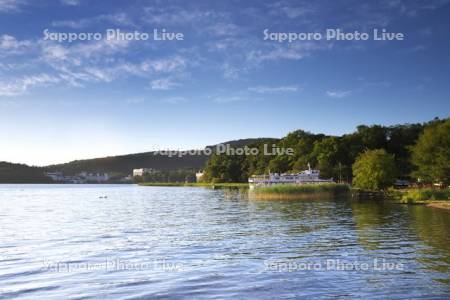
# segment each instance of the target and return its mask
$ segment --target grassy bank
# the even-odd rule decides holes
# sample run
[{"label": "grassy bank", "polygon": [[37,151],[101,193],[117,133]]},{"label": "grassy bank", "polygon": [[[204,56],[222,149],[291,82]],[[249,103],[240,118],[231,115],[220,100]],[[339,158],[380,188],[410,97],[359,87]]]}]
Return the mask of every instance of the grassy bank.
[{"label": "grassy bank", "polygon": [[392,199],[401,203],[410,204],[428,204],[434,201],[450,201],[450,189],[430,189],[418,189],[396,190],[390,190],[389,194]]},{"label": "grassy bank", "polygon": [[252,190],[252,195],[257,198],[268,199],[303,199],[320,198],[330,196],[330,197],[339,195],[348,194],[350,191],[350,186],[343,184],[325,184],[303,185],[298,185],[285,184],[281,185],[274,185],[270,186],[258,187]]},{"label": "grassy bank", "polygon": [[427,206],[435,208],[450,210],[450,201],[431,201],[431,203],[427,204]]},{"label": "grassy bank", "polygon": [[201,187],[222,188],[247,188],[249,187],[248,183],[176,183],[168,182],[170,183],[164,182],[160,183],[154,182],[146,182],[142,183],[139,183],[140,186],[149,186],[170,187]]},{"label": "grassy bank", "polygon": [[445,189],[419,189],[397,190],[390,190],[388,193],[391,199],[395,202],[403,204],[422,205],[426,205],[430,207],[443,209],[450,210],[450,189],[449,188]]},{"label": "grassy bank", "polygon": [[405,201],[414,201],[435,200],[450,200],[450,189],[410,189],[405,192],[402,196],[402,200]]}]

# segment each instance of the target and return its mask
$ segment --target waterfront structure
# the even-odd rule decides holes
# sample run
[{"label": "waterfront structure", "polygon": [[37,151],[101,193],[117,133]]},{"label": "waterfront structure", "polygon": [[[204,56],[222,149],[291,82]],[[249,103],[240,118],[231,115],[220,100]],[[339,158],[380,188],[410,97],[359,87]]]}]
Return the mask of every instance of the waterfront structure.
[{"label": "waterfront structure", "polygon": [[46,176],[50,177],[54,182],[63,183],[79,184],[88,183],[104,183],[108,182],[110,176],[106,173],[100,174],[102,173],[93,173],[83,172],[77,175],[73,176],[68,176],[63,174],[63,172],[48,172],[47,171]]},{"label": "waterfront structure", "polygon": [[109,177],[107,173],[102,173],[104,174],[98,173],[91,173],[83,172],[81,173],[80,173],[78,177],[79,177],[86,182],[90,182],[103,183],[108,181],[109,179]]},{"label": "waterfront structure", "polygon": [[204,172],[203,171],[199,171],[201,172],[198,172],[195,174],[196,178],[196,182],[200,182],[203,176],[204,176]]},{"label": "waterfront structure", "polygon": [[51,178],[52,180],[56,182],[60,182],[64,181],[64,176],[62,172],[49,172],[45,173],[46,176]]},{"label": "waterfront structure", "polygon": [[334,179],[320,179],[320,170],[311,169],[308,163],[308,169],[301,172],[292,174],[286,173],[278,174],[280,173],[270,173],[270,171],[268,175],[254,175],[248,179],[249,184],[258,186],[259,185],[285,184],[307,184],[330,183],[334,183]]},{"label": "waterfront structure", "polygon": [[153,174],[159,172],[155,169],[151,168],[141,168],[139,169],[133,169],[133,177],[140,176],[142,177],[143,176],[146,174]]}]

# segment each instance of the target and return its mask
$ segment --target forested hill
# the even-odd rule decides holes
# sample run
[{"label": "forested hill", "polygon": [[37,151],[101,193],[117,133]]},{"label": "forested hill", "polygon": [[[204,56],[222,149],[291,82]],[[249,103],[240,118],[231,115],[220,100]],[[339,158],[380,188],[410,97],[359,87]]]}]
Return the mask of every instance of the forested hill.
[{"label": "forested hill", "polygon": [[208,157],[204,155],[188,156],[188,155],[181,157],[175,156],[171,157],[164,155],[156,154],[152,151],[147,153],[143,153],[117,156],[73,161],[68,163],[48,166],[44,169],[54,171],[61,171],[69,175],[77,174],[84,171],[91,172],[101,172],[114,173],[131,174],[133,169],[140,168],[152,168],[165,171],[180,169],[202,169],[207,161]]},{"label": "forested hill", "polygon": [[42,168],[36,167],[32,167],[22,164],[16,164],[5,162],[0,162],[0,183],[47,183],[51,182],[50,178],[45,176]]},{"label": "forested hill", "polygon": [[[171,157],[164,155],[155,154],[155,152],[141,153],[108,157],[82,160],[78,160],[63,164],[52,165],[44,167],[31,167],[24,164],[16,164],[5,162],[0,162],[0,183],[44,183],[52,181],[43,174],[47,171],[61,171],[66,175],[74,175],[84,171],[89,172],[104,172],[119,176],[125,176],[130,174],[134,168],[152,168],[163,171],[187,170],[196,171],[204,169],[209,156],[205,155],[183,155],[181,158],[176,155]],[[228,144],[232,147],[241,147],[252,143],[256,143],[266,141],[277,141],[277,139],[243,139],[222,143]],[[209,149],[215,146],[208,146]]]},{"label": "forested hill", "polygon": [[[209,157],[209,156],[200,153],[199,155],[183,155],[180,157],[174,153],[171,157],[153,152],[141,153],[117,156],[73,161],[68,163],[48,166],[44,169],[52,171],[61,171],[68,175],[77,174],[83,171],[94,172],[120,173],[123,175],[131,174],[132,170],[136,168],[153,168],[162,171],[184,170],[188,169],[193,170],[203,170]],[[275,139],[267,139],[248,139],[236,140],[223,143],[228,144],[232,147],[241,147],[253,143],[267,141],[278,141]],[[210,148],[215,146],[206,146]]]}]

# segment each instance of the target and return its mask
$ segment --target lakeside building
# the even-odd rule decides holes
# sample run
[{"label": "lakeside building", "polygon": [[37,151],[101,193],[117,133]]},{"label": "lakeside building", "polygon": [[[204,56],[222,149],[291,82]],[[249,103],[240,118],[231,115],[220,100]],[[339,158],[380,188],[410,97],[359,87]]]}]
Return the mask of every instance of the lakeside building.
[{"label": "lakeside building", "polygon": [[203,176],[204,176],[204,172],[202,171],[200,171],[195,174],[196,178],[196,182],[200,182]]},{"label": "lakeside building", "polygon": [[268,175],[254,175],[248,179],[249,184],[258,186],[259,185],[285,184],[309,184],[328,183],[332,183],[336,182],[332,179],[320,179],[320,170],[311,169],[308,163],[308,170],[297,173],[290,174],[288,173],[278,174],[280,173],[270,173],[270,171]]},{"label": "lakeside building", "polygon": [[155,169],[151,168],[141,168],[139,169],[133,169],[133,177],[140,176],[142,177],[143,176],[146,174],[154,174],[159,172]]},{"label": "lakeside building", "polygon": [[100,174],[102,173],[91,173],[83,172],[81,173],[77,176],[81,178],[85,181],[88,182],[92,182],[103,183],[108,181],[109,179],[109,175],[106,173]]},{"label": "lakeside building", "polygon": [[104,183],[108,182],[110,176],[106,173],[100,174],[102,173],[93,173],[83,172],[77,175],[73,176],[66,176],[61,172],[48,172],[44,174],[51,178],[54,182],[63,183],[79,184],[88,183]]},{"label": "lakeside building", "polygon": [[49,172],[45,173],[46,176],[51,178],[52,180],[56,182],[60,182],[64,181],[64,176],[62,172]]}]

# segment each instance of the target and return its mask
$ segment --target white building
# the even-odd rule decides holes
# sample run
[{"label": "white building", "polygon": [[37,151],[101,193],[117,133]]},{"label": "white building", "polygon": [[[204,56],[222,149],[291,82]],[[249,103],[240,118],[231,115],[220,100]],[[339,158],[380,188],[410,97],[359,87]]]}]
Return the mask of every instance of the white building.
[{"label": "white building", "polygon": [[109,180],[109,177],[107,173],[102,174],[98,173],[91,173],[83,172],[79,174],[79,177],[83,180],[87,182],[95,182],[99,183],[106,182]]},{"label": "white building", "polygon": [[202,171],[198,172],[194,175],[196,175],[196,181],[199,182],[200,182],[204,174],[204,173],[205,172]]},{"label": "white building", "polygon": [[142,177],[143,176],[146,174],[153,174],[159,172],[155,169],[149,168],[141,168],[139,169],[133,169],[133,177],[140,176]]}]

